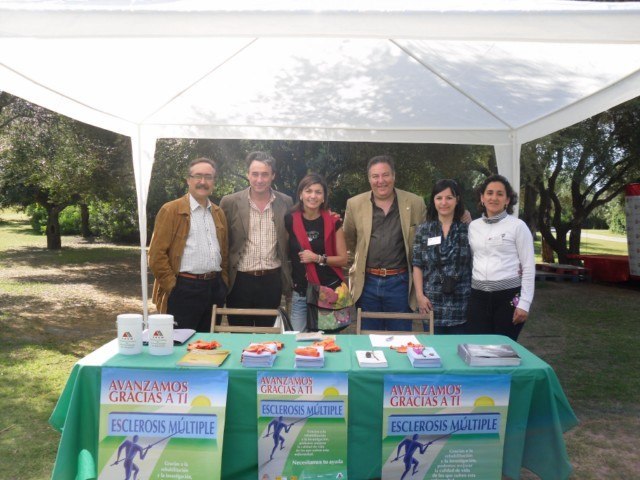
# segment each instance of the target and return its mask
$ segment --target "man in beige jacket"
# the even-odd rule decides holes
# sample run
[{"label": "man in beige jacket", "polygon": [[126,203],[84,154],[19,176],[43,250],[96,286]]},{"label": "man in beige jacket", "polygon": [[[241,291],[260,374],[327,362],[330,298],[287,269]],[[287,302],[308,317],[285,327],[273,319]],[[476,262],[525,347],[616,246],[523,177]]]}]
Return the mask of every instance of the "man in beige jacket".
[{"label": "man in beige jacket", "polygon": [[183,197],[163,205],[157,215],[149,250],[149,265],[155,277],[152,298],[159,312],[172,314],[179,328],[192,328],[200,332],[209,332],[213,304],[223,306],[228,284],[228,253],[227,224],[223,211],[209,200],[215,184],[216,162],[206,158],[199,158],[191,163],[187,179],[188,193]]},{"label": "man in beige jacket", "polygon": [[[344,225],[344,232],[350,256],[353,260],[349,275],[351,292],[358,305],[363,311],[386,312],[409,312],[415,305],[415,293],[412,288],[411,261],[412,246],[416,227],[425,221],[426,207],[423,199],[412,193],[395,188],[395,169],[393,157],[384,155],[374,157],[368,162],[367,171],[371,190],[351,198],[347,202]],[[411,324],[402,320],[363,319],[363,328],[377,330],[410,330]]]}]

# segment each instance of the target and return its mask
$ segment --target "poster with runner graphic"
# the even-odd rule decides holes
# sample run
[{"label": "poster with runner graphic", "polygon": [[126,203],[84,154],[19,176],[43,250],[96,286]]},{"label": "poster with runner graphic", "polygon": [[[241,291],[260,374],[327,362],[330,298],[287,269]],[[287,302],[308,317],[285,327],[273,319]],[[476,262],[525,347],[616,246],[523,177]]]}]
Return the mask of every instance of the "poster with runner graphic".
[{"label": "poster with runner graphic", "polygon": [[284,372],[257,372],[259,480],[343,479],[347,479],[347,414],[348,378],[346,373]]},{"label": "poster with runner graphic", "polygon": [[189,480],[220,479],[228,375],[227,371],[195,370],[156,370],[113,368],[103,368],[101,385],[98,466],[98,480],[155,480],[180,479]]},{"label": "poster with runner graphic", "polygon": [[386,375],[384,381],[383,428],[382,455],[382,479],[407,480],[501,479],[503,450],[510,390],[511,375]]},{"label": "poster with runner graphic", "polygon": [[625,212],[626,214],[626,227],[628,247],[629,265],[630,275],[634,277],[640,277],[640,183],[632,183],[625,186],[626,196]]}]

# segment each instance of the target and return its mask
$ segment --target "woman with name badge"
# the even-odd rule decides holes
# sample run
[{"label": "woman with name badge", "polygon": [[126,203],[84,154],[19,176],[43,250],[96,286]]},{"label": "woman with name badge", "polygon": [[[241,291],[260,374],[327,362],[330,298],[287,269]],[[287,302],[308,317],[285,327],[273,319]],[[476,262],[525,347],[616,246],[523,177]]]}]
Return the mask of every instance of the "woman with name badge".
[{"label": "woman with name badge", "polygon": [[285,216],[285,227],[289,235],[289,254],[292,266],[293,289],[291,315],[291,322],[294,330],[307,331],[307,310],[308,284],[320,285],[334,289],[340,287],[344,282],[343,268],[347,263],[347,252],[341,218],[328,210],[328,187],[323,177],[315,172],[305,176],[300,182],[297,192],[299,200],[291,213]]},{"label": "woman with name badge", "polygon": [[478,188],[479,207],[483,214],[481,218],[472,222],[469,227],[469,239],[473,255],[473,265],[472,286],[467,327],[467,332],[475,334],[501,334],[516,340],[527,318],[534,294],[535,270],[535,262],[533,240],[531,233],[525,223],[512,215],[514,206],[517,202],[517,195],[506,178],[500,175],[491,175]]},{"label": "woman with name badge", "polygon": [[462,221],[465,211],[461,198],[460,188],[454,180],[447,179],[439,181],[434,185],[427,208],[427,221],[419,226],[416,232],[413,248],[413,276],[419,312],[424,313],[434,310],[434,334],[465,334],[465,324],[467,317],[467,308],[471,287],[471,253],[468,240],[468,225]]}]

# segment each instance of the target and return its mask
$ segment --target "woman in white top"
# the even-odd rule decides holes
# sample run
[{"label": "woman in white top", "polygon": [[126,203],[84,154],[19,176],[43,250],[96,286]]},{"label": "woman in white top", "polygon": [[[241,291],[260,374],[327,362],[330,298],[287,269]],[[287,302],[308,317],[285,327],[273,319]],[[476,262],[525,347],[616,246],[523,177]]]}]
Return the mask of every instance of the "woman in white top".
[{"label": "woman in white top", "polygon": [[517,202],[517,195],[505,177],[498,175],[492,175],[483,182],[478,190],[479,198],[479,206],[483,213],[482,218],[473,221],[469,227],[469,241],[473,256],[472,289],[469,304],[469,315],[467,323],[467,332],[473,334],[502,334],[516,340],[528,316],[529,309],[534,296],[535,264],[533,241],[531,233],[524,222],[512,216],[514,206]]}]

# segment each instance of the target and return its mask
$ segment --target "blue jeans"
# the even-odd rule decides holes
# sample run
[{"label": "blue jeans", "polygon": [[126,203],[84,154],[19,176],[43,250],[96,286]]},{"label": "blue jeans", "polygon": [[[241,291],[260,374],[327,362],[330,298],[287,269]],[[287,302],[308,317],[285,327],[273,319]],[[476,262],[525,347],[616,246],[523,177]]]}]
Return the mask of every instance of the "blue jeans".
[{"label": "blue jeans", "polygon": [[[411,312],[408,302],[409,288],[409,271],[403,273],[384,277],[370,274],[366,274],[363,291],[357,303],[358,307],[364,311],[379,312]],[[403,320],[367,318],[362,320],[362,328],[372,330],[388,330],[411,331],[411,322]]]},{"label": "blue jeans", "polygon": [[292,326],[293,330],[302,332],[306,331],[307,321],[306,315],[307,311],[306,295],[302,295],[294,290],[292,294],[292,298],[290,319]]}]

